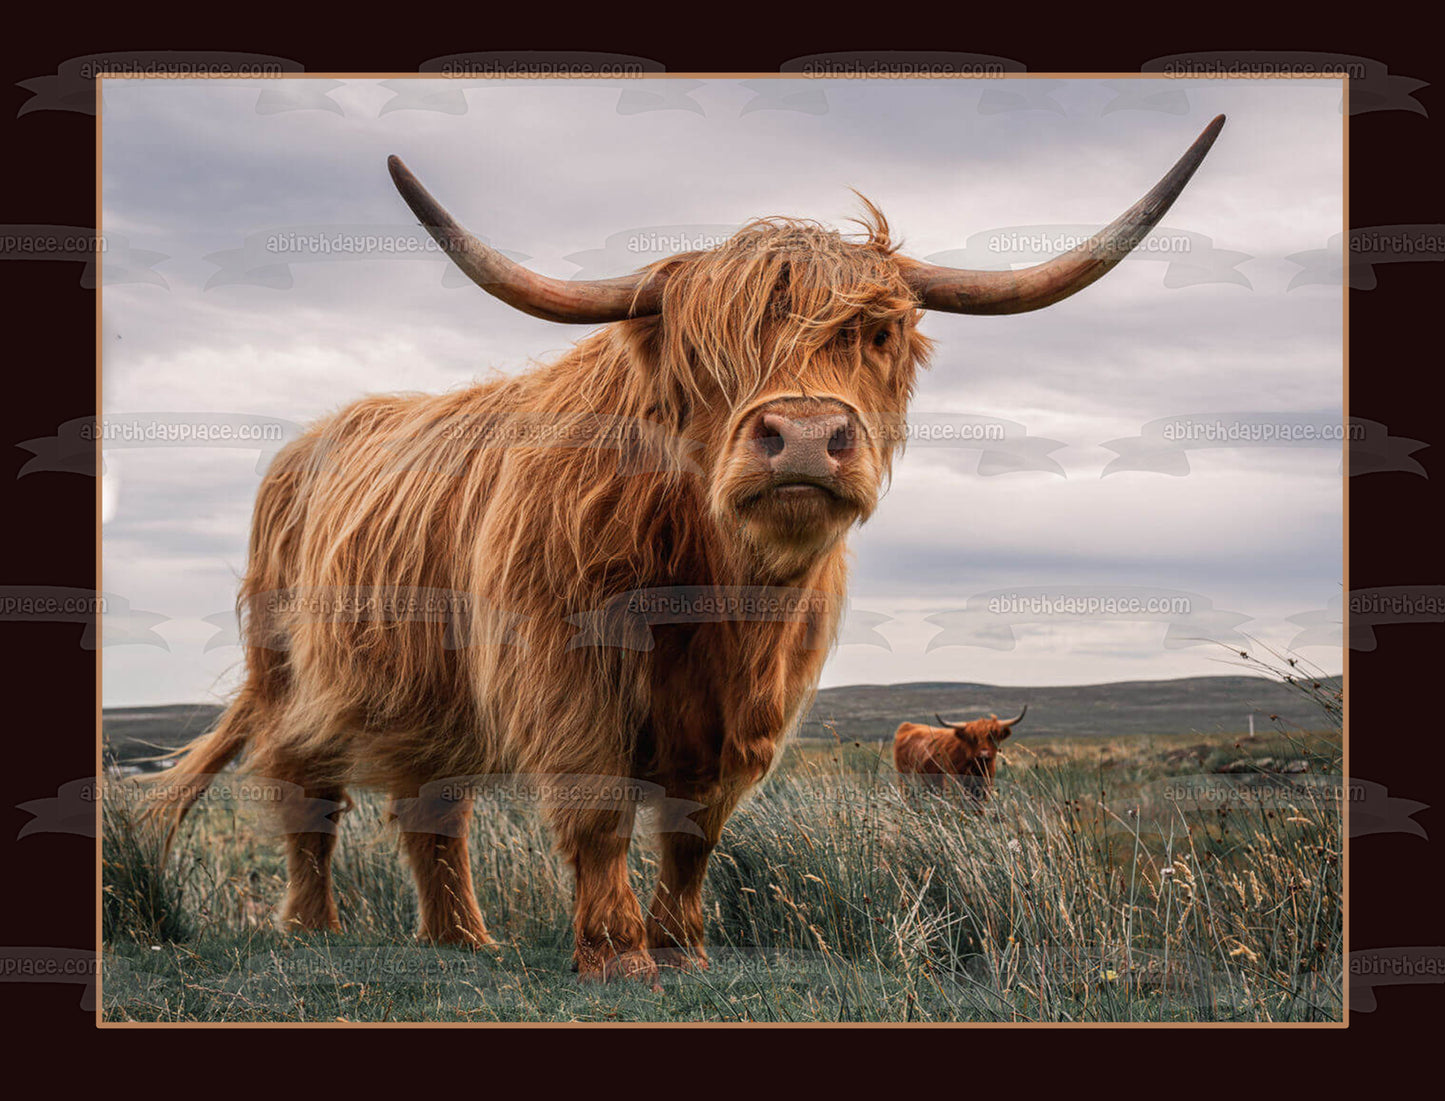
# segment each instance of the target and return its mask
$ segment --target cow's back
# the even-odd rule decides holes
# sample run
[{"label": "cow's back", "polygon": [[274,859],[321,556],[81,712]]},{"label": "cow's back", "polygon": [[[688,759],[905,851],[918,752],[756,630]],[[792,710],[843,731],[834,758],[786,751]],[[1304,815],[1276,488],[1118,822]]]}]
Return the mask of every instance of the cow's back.
[{"label": "cow's back", "polygon": [[[266,669],[297,711],[293,737],[327,741],[352,760],[428,755],[414,763],[423,775],[461,774],[499,769],[597,771],[596,759],[614,760],[636,734],[647,689],[640,655],[617,645],[588,645],[584,627],[609,594],[639,587],[631,576],[610,576],[613,565],[624,565],[631,537],[616,531],[614,499],[646,492],[679,505],[653,475],[619,477],[617,449],[597,446],[611,421],[585,409],[586,393],[574,393],[575,409],[562,408],[537,390],[550,376],[541,370],[443,395],[391,395],[366,398],[319,422],[278,454],[259,491],[249,567],[242,589],[253,669]],[[668,513],[660,507],[648,513],[655,528]],[[591,563],[578,561],[579,544],[592,553]]]},{"label": "cow's back", "polygon": [[935,773],[941,771],[936,759],[935,742],[938,733],[935,729],[922,724],[903,722],[895,732],[894,749],[895,767],[899,773]]},{"label": "cow's back", "polygon": [[464,532],[481,524],[504,449],[487,445],[486,419],[505,412],[507,388],[504,382],[440,396],[402,394],[367,397],[316,423],[279,453],[261,484],[254,513],[248,568],[239,599],[245,613],[248,661],[274,691],[295,692],[317,724],[442,725],[464,717],[468,704],[463,663],[469,645],[492,626],[469,593]]}]

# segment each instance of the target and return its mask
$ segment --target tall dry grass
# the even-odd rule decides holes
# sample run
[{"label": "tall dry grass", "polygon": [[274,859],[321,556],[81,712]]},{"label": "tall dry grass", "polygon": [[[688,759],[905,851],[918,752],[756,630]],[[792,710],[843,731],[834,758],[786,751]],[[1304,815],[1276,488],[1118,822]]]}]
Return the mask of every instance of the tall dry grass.
[{"label": "tall dry grass", "polygon": [[[899,782],[878,745],[794,744],[784,768],[733,816],[710,868],[707,899],[712,972],[670,977],[664,996],[640,990],[582,994],[564,965],[570,948],[570,878],[538,816],[497,790],[480,798],[472,839],[479,899],[490,929],[505,945],[500,960],[468,957],[401,991],[407,1014],[452,1019],[482,996],[482,1019],[572,1019],[595,999],[622,999],[621,1017],[786,1020],[1331,1020],[1340,1017],[1342,945],[1339,802],[1327,783],[1290,790],[1290,797],[1203,809],[1176,796],[1208,794],[1210,783],[1249,783],[1203,771],[1208,759],[1273,755],[1302,742],[1297,731],[1242,744],[1223,740],[1027,741],[1012,745],[995,794],[983,807],[947,790],[911,790]],[[284,867],[261,808],[207,800],[182,835],[164,872],[128,824],[129,806],[112,807],[106,817],[107,938],[117,959],[142,965],[166,990],[193,987],[185,1011],[121,982],[106,1003],[115,1016],[229,1020],[239,1005],[254,1005],[241,1019],[292,1019],[309,997],[365,1017],[346,991],[387,989],[377,951],[419,960],[456,960],[456,954],[413,946],[417,912],[410,880],[376,800],[363,796],[343,822],[335,869],[343,934],[293,938],[272,930],[269,914],[284,890]],[[319,952],[331,963],[309,972],[304,995],[284,984],[257,1003],[246,1002],[247,983],[266,973],[266,959],[299,950]],[[655,848],[644,835],[632,847],[634,885],[644,893],[654,872]],[[238,988],[200,999],[196,971],[242,979]],[[1337,739],[1309,738],[1322,751],[1309,764],[1326,765]],[[171,939],[184,947],[151,951]]]}]

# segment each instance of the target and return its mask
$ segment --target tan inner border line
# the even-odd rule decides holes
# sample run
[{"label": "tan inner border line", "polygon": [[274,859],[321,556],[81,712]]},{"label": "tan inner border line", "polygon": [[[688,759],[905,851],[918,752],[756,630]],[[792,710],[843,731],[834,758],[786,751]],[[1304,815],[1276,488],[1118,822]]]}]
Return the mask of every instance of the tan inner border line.
[{"label": "tan inner border line", "polygon": [[[97,279],[95,314],[95,386],[97,418],[103,413],[101,319],[103,315],[102,180],[103,80],[245,80],[258,82],[297,79],[555,80],[610,80],[683,78],[824,80],[862,82],[1023,79],[1133,79],[1247,81],[1339,80],[1342,84],[1343,199],[1342,270],[1343,424],[1349,426],[1349,78],[1348,74],[1180,75],[1157,73],[1008,73],[986,76],[975,75],[815,77],[783,73],[645,73],[631,76],[593,77],[518,76],[496,77],[403,72],[399,73],[291,73],[261,77],[226,74],[191,74],[169,78],[152,74],[98,74],[95,78],[95,206]],[[1350,838],[1348,798],[1342,798],[1343,890],[1343,1019],[1338,1022],[913,1022],[794,1022],[790,1023],[678,1022],[291,1022],[124,1022],[103,1020],[103,973],[99,965],[102,943],[102,799],[96,798],[95,1027],[107,1029],[466,1028],[719,1028],[1068,1029],[1348,1029],[1350,1018],[1348,987]],[[1343,458],[1342,495],[1344,557],[1343,634],[1343,777],[1350,777],[1349,726],[1349,449],[1346,442]],[[97,791],[102,777],[102,622],[97,614],[95,743]],[[101,484],[102,440],[97,432],[95,508],[95,589],[102,593]]]},{"label": "tan inner border line", "polygon": [[[1350,222],[1349,96],[1350,84],[1346,78],[1342,91],[1342,247],[1341,309],[1342,313],[1342,417],[1347,433],[1342,458],[1342,539],[1343,543],[1342,642],[1342,739],[1344,792],[1351,774],[1349,724],[1350,686],[1349,577],[1350,449],[1348,445],[1349,406],[1350,324],[1349,234]],[[1349,966],[1350,928],[1349,895],[1351,842],[1349,831],[1350,815],[1349,798],[1342,798],[1341,842],[1342,846],[1342,957],[1343,1025],[1348,1028],[1350,1021],[1349,994]]]},{"label": "tan inner border line", "polygon": [[823,82],[875,83],[960,81],[975,82],[1004,79],[1067,79],[1090,80],[1115,79],[1154,79],[1179,82],[1192,81],[1252,82],[1262,81],[1339,80],[1347,86],[1350,76],[1337,72],[1316,72],[1265,74],[1187,74],[1124,72],[1008,72],[993,74],[903,74],[892,76],[882,74],[813,76],[801,73],[769,72],[714,72],[669,71],[620,74],[584,74],[573,76],[521,73],[501,75],[424,72],[289,72],[274,74],[212,73],[143,74],[101,71],[93,78],[98,84],[102,80],[172,81],[191,80],[224,80],[258,82],[300,79],[430,79],[464,81],[554,81],[560,83],[607,80],[616,81],[647,79],[711,79],[716,80],[775,79]]}]

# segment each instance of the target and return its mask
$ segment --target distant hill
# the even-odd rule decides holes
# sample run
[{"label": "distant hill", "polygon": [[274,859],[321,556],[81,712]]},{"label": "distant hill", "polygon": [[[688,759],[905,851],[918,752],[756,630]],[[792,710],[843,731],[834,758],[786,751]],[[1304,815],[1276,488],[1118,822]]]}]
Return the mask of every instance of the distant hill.
[{"label": "distant hill", "polygon": [[102,734],[107,749],[117,762],[134,765],[147,757],[155,756],[164,750],[177,748],[210,729],[224,710],[221,706],[209,704],[175,704],[149,707],[121,708],[105,708],[102,712]]},{"label": "distant hill", "polygon": [[[891,685],[849,685],[821,690],[800,731],[805,737],[831,736],[828,724],[845,740],[890,739],[900,721],[933,722],[935,711],[950,720],[963,720],[995,714],[1011,718],[1027,703],[1030,710],[1015,735],[1079,736],[1141,734],[1230,733],[1247,731],[1249,713],[1254,712],[1257,730],[1271,729],[1268,715],[1277,714],[1297,729],[1328,729],[1329,723],[1318,707],[1299,690],[1259,676],[1209,676],[1157,681],[1134,681],[1080,686],[1006,687],[964,682],[919,682]],[[1320,682],[1337,686],[1342,678],[1332,676]]]},{"label": "distant hill", "polygon": [[[962,682],[920,682],[892,685],[852,685],[821,690],[799,733],[806,737],[832,737],[859,741],[889,739],[901,720],[932,722],[935,711],[950,719],[964,720],[995,713],[1007,718],[1027,703],[1030,709],[1016,736],[1115,736],[1129,734],[1209,734],[1245,732],[1251,711],[1260,732],[1271,728],[1268,716],[1277,713],[1293,728],[1328,729],[1326,718],[1300,691],[1265,678],[1246,676],[1211,676],[1158,681],[1136,681],[1077,686],[1021,688]],[[129,764],[182,744],[213,726],[223,708],[208,704],[104,709],[101,720],[106,743],[118,761]],[[1341,678],[1332,676],[1321,683],[1338,685]]]}]

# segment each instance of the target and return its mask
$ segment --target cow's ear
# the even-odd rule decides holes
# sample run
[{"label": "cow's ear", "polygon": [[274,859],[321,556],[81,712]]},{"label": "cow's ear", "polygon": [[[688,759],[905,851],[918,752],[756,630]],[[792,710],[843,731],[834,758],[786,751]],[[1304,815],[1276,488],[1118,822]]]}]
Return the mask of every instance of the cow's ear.
[{"label": "cow's ear", "polygon": [[995,735],[995,741],[1000,742],[1005,739],[1008,738],[1012,731],[1012,727],[1009,725],[1000,724],[1003,730]]},{"label": "cow's ear", "polygon": [[629,320],[612,325],[609,332],[617,356],[629,365],[649,396],[643,417],[678,432],[683,431],[691,414],[691,400],[686,386],[682,384],[676,372],[668,368],[664,361],[664,339],[663,320],[659,315]]}]

